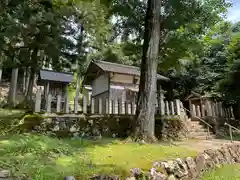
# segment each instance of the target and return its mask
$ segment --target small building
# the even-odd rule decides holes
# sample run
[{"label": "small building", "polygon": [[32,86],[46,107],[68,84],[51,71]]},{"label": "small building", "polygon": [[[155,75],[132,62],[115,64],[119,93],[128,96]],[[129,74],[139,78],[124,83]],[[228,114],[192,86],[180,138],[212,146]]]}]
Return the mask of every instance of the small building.
[{"label": "small building", "polygon": [[[138,67],[114,63],[103,61],[93,61],[89,66],[86,73],[83,83],[84,86],[88,85],[92,87],[92,97],[96,101],[101,98],[103,100],[120,100],[131,103],[132,102],[136,102],[140,81],[140,68]],[[161,83],[164,82],[169,81],[169,78],[163,76],[157,73],[157,92],[161,93],[160,92],[161,87]]]},{"label": "small building", "polygon": [[54,71],[50,70],[41,69],[39,72],[39,74],[37,84],[40,86],[44,86],[44,96],[42,97],[46,98],[48,94],[51,94],[54,100],[57,96],[57,95],[61,95],[63,98],[67,92],[67,87],[70,82],[72,82],[73,78],[73,73],[59,72]]},{"label": "small building", "polygon": [[187,110],[188,108],[190,112],[189,116],[193,118],[194,117],[201,117],[203,118],[208,116],[209,117],[221,117],[234,118],[232,107],[224,107],[222,103],[214,101],[212,97],[208,94],[202,95],[198,93],[194,92],[193,92],[184,100],[189,103],[188,104]]}]

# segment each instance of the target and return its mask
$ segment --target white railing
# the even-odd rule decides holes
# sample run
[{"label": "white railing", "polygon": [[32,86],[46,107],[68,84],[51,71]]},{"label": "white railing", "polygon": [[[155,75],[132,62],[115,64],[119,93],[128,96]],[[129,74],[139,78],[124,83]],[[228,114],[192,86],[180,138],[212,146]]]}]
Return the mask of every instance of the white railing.
[{"label": "white railing", "polygon": [[[57,97],[55,101],[56,106],[52,107],[53,98],[52,98],[51,94],[48,95],[46,100],[43,105],[40,91],[39,90],[36,94],[34,112],[38,112],[61,113],[73,113],[77,114],[79,112],[93,114],[117,114],[134,115],[136,112],[136,103],[134,102],[125,101],[121,100],[112,100],[97,98],[92,98],[91,101],[90,106],[88,106],[87,97],[83,96],[83,101],[81,106],[79,106],[78,101],[79,100],[75,98],[72,110],[70,110],[70,108],[69,97],[67,96],[62,100],[63,99],[59,94]],[[181,104],[180,100],[168,101],[164,101],[162,98],[158,103],[156,99],[156,114],[161,115],[180,115],[182,110],[181,109]]]},{"label": "white railing", "polygon": [[233,142],[233,132],[231,131],[235,130],[236,132],[240,133],[240,130],[237,128],[225,122],[225,124],[224,125],[229,127],[229,134],[231,142]]}]

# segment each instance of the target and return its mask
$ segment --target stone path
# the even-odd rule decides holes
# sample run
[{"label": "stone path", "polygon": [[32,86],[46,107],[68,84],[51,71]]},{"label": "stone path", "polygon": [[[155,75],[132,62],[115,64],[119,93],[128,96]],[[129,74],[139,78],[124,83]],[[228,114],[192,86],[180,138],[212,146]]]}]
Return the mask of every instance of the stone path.
[{"label": "stone path", "polygon": [[[230,140],[218,139],[211,139],[209,140],[190,140],[179,142],[174,142],[175,145],[179,145],[186,148],[196,150],[194,151],[202,152],[207,149],[218,149],[227,144],[231,144],[231,142]],[[239,145],[240,143],[240,141],[233,141],[234,144],[238,143]]]}]

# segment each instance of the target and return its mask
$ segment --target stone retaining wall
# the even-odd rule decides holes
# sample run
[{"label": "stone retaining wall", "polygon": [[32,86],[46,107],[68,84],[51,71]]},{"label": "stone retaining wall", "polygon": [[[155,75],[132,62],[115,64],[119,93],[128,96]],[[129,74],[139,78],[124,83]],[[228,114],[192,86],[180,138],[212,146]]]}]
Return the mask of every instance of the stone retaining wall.
[{"label": "stone retaining wall", "polygon": [[[58,116],[54,117],[42,117],[38,120],[34,119],[34,115],[29,118],[24,119],[24,126],[31,129],[35,132],[53,134],[59,137],[71,137],[75,136],[84,137],[91,137],[98,138],[102,136],[107,137],[112,137],[125,138],[132,134],[134,128],[135,122],[134,116],[93,116],[71,117]],[[179,117],[175,117],[162,118],[156,119],[155,128],[155,133],[158,139],[167,140],[179,140],[187,138],[187,131],[186,124],[182,121],[178,119]]]},{"label": "stone retaining wall", "polygon": [[[175,160],[164,161],[160,161],[154,162],[151,170],[147,173],[142,172],[140,168],[135,168],[131,169],[132,177],[128,177],[127,180],[147,180],[145,179],[154,180],[200,180],[203,173],[204,172],[208,171],[225,164],[229,164],[240,163],[240,144],[232,144],[223,146],[221,149],[213,150],[206,150],[195,157],[179,158]],[[91,178],[91,180],[122,180],[123,178],[117,176],[111,175],[112,176],[104,175],[99,175]],[[74,179],[70,179],[75,180],[73,176],[69,177]],[[68,177],[66,177],[66,180],[70,180]]]},{"label": "stone retaining wall", "polygon": [[[206,150],[195,157],[179,158],[175,160],[164,161],[160,161],[154,162],[151,170],[147,173],[143,173],[140,168],[135,168],[131,170],[133,176],[126,179],[129,180],[141,180],[145,179],[160,180],[175,180],[179,179],[184,180],[194,180],[201,179],[202,173],[213,169],[222,165],[227,164],[240,163],[240,144],[229,144],[224,146],[220,149],[214,150]],[[95,180],[112,180],[121,179],[120,177],[114,176],[97,176],[92,178]]]}]

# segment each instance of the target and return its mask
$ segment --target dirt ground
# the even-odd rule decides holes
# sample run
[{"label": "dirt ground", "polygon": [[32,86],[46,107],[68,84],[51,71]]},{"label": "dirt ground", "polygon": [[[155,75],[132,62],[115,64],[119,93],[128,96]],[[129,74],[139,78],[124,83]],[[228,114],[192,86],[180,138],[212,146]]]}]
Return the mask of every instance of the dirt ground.
[{"label": "dirt ground", "polygon": [[227,144],[235,143],[239,143],[240,145],[240,141],[235,141],[231,142],[230,140],[218,139],[213,139],[209,140],[190,140],[178,142],[174,142],[175,145],[179,145],[187,148],[192,149],[196,151],[202,152],[207,149],[218,149],[222,147]]}]

